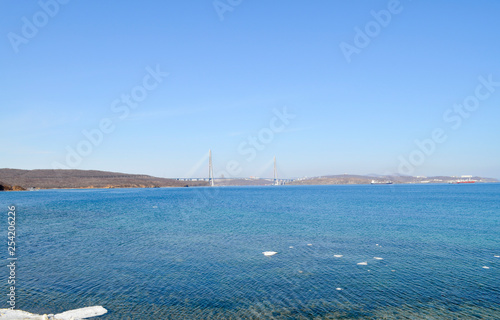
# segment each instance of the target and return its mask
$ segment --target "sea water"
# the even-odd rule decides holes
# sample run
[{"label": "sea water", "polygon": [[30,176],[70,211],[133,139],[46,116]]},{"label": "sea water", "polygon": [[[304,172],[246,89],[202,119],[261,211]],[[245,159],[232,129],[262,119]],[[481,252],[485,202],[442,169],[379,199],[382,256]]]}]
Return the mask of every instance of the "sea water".
[{"label": "sea water", "polygon": [[[138,189],[46,190],[32,192],[2,192],[0,196],[4,217],[1,221],[0,237],[4,237],[4,260],[7,265],[7,212],[10,205],[16,206],[16,308],[40,314],[58,312],[100,304],[110,312],[98,319],[500,319],[500,184],[475,184],[471,185],[380,185],[237,187]],[[6,266],[0,273],[1,307],[8,308],[8,270]],[[273,256],[264,256],[264,251],[276,251]]]}]

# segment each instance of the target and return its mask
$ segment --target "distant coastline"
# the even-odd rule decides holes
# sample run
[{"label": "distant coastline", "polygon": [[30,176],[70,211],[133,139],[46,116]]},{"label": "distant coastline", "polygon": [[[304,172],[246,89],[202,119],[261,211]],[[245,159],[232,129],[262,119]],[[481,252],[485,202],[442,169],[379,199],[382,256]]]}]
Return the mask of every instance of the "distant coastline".
[{"label": "distant coastline", "polygon": [[[427,177],[423,176],[417,176],[385,175],[353,175],[346,174],[342,175],[334,175],[308,178],[295,180],[288,184],[295,185],[330,185],[353,184],[425,184],[448,183],[454,183],[463,179],[463,177],[451,176],[431,176]],[[499,182],[498,179],[475,176],[471,176],[470,179],[477,183],[492,183]]]},{"label": "distant coastline", "polygon": [[40,189],[81,189],[104,188],[148,188],[171,187],[182,187],[205,186],[209,184],[204,181],[181,181],[174,179],[161,178],[144,175],[138,175],[92,170],[30,170],[8,169],[0,169],[0,191],[14,191]]},{"label": "distant coastline", "polygon": [[[82,189],[105,188],[149,188],[172,187],[187,187],[208,186],[208,181],[201,179],[176,179],[160,178],[147,175],[128,174],[122,173],[92,170],[36,170],[0,169],[0,191],[17,191],[43,189]],[[343,174],[306,178],[288,179],[279,183],[289,185],[342,185],[365,184],[419,184],[452,183],[458,181],[460,177],[447,176],[419,177],[388,175],[383,176],[377,175],[355,175]],[[239,178],[221,178],[216,180],[215,186],[231,186],[270,185],[274,184],[273,179]],[[492,183],[499,182],[499,179],[480,177],[471,177],[477,183]]]}]

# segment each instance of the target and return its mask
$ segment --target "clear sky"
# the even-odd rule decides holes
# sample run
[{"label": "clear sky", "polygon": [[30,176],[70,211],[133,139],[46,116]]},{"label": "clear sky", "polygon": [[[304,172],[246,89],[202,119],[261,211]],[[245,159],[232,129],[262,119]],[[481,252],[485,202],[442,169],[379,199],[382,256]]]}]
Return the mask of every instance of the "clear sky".
[{"label": "clear sky", "polygon": [[103,170],[147,174],[164,177],[204,176],[208,173],[206,155],[212,149],[215,175],[272,177],[272,157],[276,156],[281,178],[349,173],[353,174],[476,175],[500,178],[500,19],[500,2],[495,0],[465,1],[326,1],[251,1],[247,0],[141,1],[54,0],[26,1],[7,0],[0,3],[0,126],[0,168],[45,169],[56,167]]}]

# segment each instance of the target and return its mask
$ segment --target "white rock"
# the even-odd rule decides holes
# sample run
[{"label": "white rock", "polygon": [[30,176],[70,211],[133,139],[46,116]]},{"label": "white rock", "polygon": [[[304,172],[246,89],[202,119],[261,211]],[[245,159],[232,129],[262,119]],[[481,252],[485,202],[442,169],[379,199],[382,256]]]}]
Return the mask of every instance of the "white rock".
[{"label": "white rock", "polygon": [[[77,320],[89,318],[99,316],[107,313],[107,310],[101,306],[93,306],[84,308],[76,309],[57,314],[50,318],[56,320]],[[25,311],[17,310],[4,309],[0,309],[0,319],[11,320],[44,320],[49,319],[48,315],[43,315],[33,314]]]},{"label": "white rock", "polygon": [[0,309],[0,318],[3,319],[13,320],[16,319],[30,319],[43,320],[43,315],[33,314],[25,311],[17,310],[4,309]]},{"label": "white rock", "polygon": [[61,320],[80,319],[84,319],[99,316],[104,314],[107,313],[107,310],[101,306],[92,306],[94,307],[89,307],[71,310],[58,314],[55,315],[55,319]]}]

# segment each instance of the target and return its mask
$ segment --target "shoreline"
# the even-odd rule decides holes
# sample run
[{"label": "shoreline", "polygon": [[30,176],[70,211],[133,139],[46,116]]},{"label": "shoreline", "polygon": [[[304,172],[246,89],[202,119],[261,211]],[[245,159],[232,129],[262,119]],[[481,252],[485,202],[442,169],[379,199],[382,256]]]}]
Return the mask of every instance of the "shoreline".
[{"label": "shoreline", "polygon": [[[27,191],[51,189],[102,189],[135,188],[189,187],[198,187],[209,186],[210,182],[207,178],[161,178],[147,175],[133,174],[93,170],[34,170],[0,169],[0,191]],[[428,176],[370,175],[342,174],[340,175],[329,175],[306,178],[297,178],[291,179],[277,178],[214,178],[215,186],[259,186],[282,185],[372,185],[413,184],[458,184],[463,183],[465,177],[474,183],[467,184],[498,183],[498,179],[475,176]]]}]

